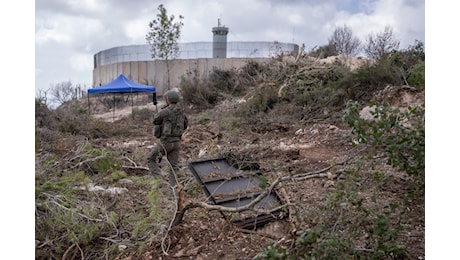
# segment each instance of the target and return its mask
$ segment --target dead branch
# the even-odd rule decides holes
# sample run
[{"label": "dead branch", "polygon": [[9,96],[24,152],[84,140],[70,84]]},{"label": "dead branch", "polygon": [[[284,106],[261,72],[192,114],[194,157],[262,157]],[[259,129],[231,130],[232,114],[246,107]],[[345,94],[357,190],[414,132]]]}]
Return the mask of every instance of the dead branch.
[{"label": "dead branch", "polygon": [[[286,191],[284,188],[280,188],[279,190],[281,198],[288,204],[292,204],[291,203],[289,196],[288,196]],[[291,229],[292,233],[294,233],[296,232],[295,223],[293,218],[293,214],[291,210],[289,210],[289,221],[291,225]],[[293,206],[296,210],[297,212],[296,206],[294,203]],[[295,215],[297,215],[296,213]]]},{"label": "dead branch", "polygon": [[77,242],[76,245],[80,252],[81,260],[84,260],[85,259],[84,256],[83,250],[81,248],[78,244]]},{"label": "dead branch", "polygon": [[188,137],[187,138],[187,139],[195,141],[199,143],[203,143],[205,141],[200,139],[199,139],[195,137],[190,137],[192,136]]},{"label": "dead branch", "polygon": [[135,166],[133,167],[137,167],[137,164],[132,160],[128,157],[125,156],[123,157],[122,158],[128,161],[133,165]]},{"label": "dead branch", "polygon": [[149,168],[141,166],[129,166],[123,165],[121,169],[127,173],[139,174],[143,174],[150,173],[150,172]]},{"label": "dead branch", "polygon": [[[162,239],[161,243],[161,247],[164,255],[168,255],[169,248],[171,243],[170,238],[168,234],[172,227],[176,225],[182,221],[183,213],[181,216],[178,212],[182,209],[184,196],[185,196],[184,192],[183,188],[184,189],[183,185],[179,184],[177,186],[171,187],[173,193],[175,205],[175,210],[174,217],[171,221],[169,226],[165,234]],[[175,174],[176,181],[177,183],[177,177],[174,171],[173,172],[174,176]],[[166,243],[167,238],[168,239],[168,243]],[[178,215],[180,219],[179,221],[178,219]],[[169,160],[168,163],[170,164]]]},{"label": "dead branch", "polygon": [[51,203],[59,207],[60,208],[70,212],[75,213],[79,216],[86,219],[90,221],[100,222],[105,221],[102,219],[96,219],[92,218],[80,213],[76,212],[74,209],[66,207],[67,206],[62,205],[56,201],[58,199],[56,196],[43,192],[42,194],[48,197],[49,198]]},{"label": "dead branch", "polygon": [[99,156],[85,160],[77,164],[70,168],[72,168],[72,169],[81,167],[83,165],[87,163],[96,161],[102,159],[106,157],[106,155],[103,155]]},{"label": "dead branch", "polygon": [[99,237],[99,239],[105,240],[110,242],[114,244],[118,244],[122,242],[121,240],[117,240],[105,237]]},{"label": "dead branch", "polygon": [[76,244],[72,244],[64,253],[62,257],[63,260],[66,259],[67,259],[67,255],[71,250],[74,246],[75,247]]},{"label": "dead branch", "polygon": [[[85,258],[84,259],[84,254],[81,248],[78,244],[79,243],[75,243],[71,245],[64,253],[62,257],[63,260],[66,259],[68,259],[67,256],[72,249],[76,246],[78,249],[80,253],[81,259],[84,260]],[[74,256],[75,258],[75,254],[72,258],[72,260]]]},{"label": "dead branch", "polygon": [[[305,180],[313,178],[329,177],[328,176],[327,174],[323,174],[331,169],[336,166],[342,165],[343,166],[345,165],[360,154],[365,148],[359,150],[352,155],[347,158],[343,161],[342,162],[334,163],[329,166],[322,169],[310,172],[297,174],[290,176],[286,176],[282,178],[282,181],[293,180]],[[343,173],[343,171],[337,171],[336,174],[339,175]]]},{"label": "dead branch", "polygon": [[326,173],[316,173],[314,174],[310,174],[305,176],[293,178],[294,180],[301,181],[310,179],[315,178],[326,178],[330,175]]}]

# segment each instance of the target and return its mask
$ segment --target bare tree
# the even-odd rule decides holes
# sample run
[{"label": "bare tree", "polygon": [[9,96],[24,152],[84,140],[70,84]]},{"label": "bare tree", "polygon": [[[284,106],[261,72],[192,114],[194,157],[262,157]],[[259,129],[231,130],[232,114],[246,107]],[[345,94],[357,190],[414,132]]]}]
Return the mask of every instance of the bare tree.
[{"label": "bare tree", "polygon": [[334,31],[332,35],[329,39],[329,45],[334,47],[338,54],[344,54],[349,56],[353,56],[357,55],[360,51],[361,47],[361,42],[358,38],[353,36],[352,29],[345,24],[343,27],[337,27]]},{"label": "bare tree", "polygon": [[50,92],[53,101],[57,102],[60,106],[61,105],[67,101],[76,100],[82,97],[85,88],[82,88],[80,84],[78,84],[74,86],[71,82],[72,81],[65,81],[51,86]]},{"label": "bare tree", "polygon": [[366,53],[367,57],[371,59],[378,60],[384,57],[389,53],[394,50],[398,50],[400,42],[399,40],[395,39],[391,26],[387,25],[384,30],[384,31],[375,35],[371,34],[367,35],[367,40],[364,49],[365,54]]},{"label": "bare tree", "polygon": [[149,24],[150,31],[147,33],[146,38],[147,41],[151,47],[151,55],[152,59],[158,58],[162,59],[166,63],[168,79],[167,80],[167,88],[170,89],[170,61],[176,58],[179,50],[178,43],[181,34],[181,30],[183,25],[182,19],[185,18],[181,15],[179,15],[179,21],[174,23],[175,15],[168,16],[167,11],[161,3],[158,7],[159,12],[157,16],[156,20],[152,20]]}]

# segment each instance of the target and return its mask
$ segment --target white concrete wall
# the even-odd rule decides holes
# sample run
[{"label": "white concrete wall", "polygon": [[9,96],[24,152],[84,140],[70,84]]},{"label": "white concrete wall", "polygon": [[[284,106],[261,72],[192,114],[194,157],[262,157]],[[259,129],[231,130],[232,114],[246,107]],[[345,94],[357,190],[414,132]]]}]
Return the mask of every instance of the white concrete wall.
[{"label": "white concrete wall", "polygon": [[[167,71],[165,61],[140,61],[124,62],[101,66],[99,66],[93,70],[93,87],[104,85],[115,79],[121,74],[133,81],[138,83],[155,87],[157,91],[158,95],[162,95],[167,89]],[[206,58],[200,59],[178,59],[170,62],[170,88],[178,87],[181,77],[191,73],[191,75],[197,75],[201,78],[205,78],[209,76],[212,71],[216,68],[222,70],[228,70],[234,68],[238,68],[242,67],[250,60],[263,63],[271,60],[271,58],[224,58],[220,59]]]}]

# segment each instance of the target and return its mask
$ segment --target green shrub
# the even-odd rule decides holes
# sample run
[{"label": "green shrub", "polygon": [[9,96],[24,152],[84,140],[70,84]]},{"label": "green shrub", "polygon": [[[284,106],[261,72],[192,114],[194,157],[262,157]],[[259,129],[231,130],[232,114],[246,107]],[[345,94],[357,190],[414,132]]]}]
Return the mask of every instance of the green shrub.
[{"label": "green shrub", "polygon": [[198,123],[201,124],[205,125],[206,124],[211,121],[211,115],[209,111],[205,111],[207,112],[203,112],[198,115]]},{"label": "green shrub", "polygon": [[[91,146],[86,146],[82,149],[84,153],[94,158],[100,157],[90,163],[92,167],[96,168],[99,173],[104,174],[115,174],[112,176],[119,176],[124,174],[119,172],[122,166],[122,162],[119,161],[120,157],[114,152],[101,149],[95,148]],[[113,173],[117,171],[119,173]]]},{"label": "green shrub", "polygon": [[217,90],[207,81],[198,80],[197,78],[187,78],[183,76],[180,83],[180,87],[185,104],[186,103],[191,104],[199,108],[209,108],[216,104],[218,100],[219,95]]},{"label": "green shrub", "polygon": [[114,127],[110,124],[112,123],[106,122],[100,119],[95,119],[97,120],[91,120],[88,124],[88,130],[87,135],[88,137],[93,139],[100,138],[106,138],[110,136],[111,135],[112,127]]},{"label": "green shrub", "polygon": [[260,87],[254,92],[252,96],[247,99],[244,103],[240,104],[237,109],[236,114],[247,117],[257,114],[261,112],[267,113],[269,110],[273,109],[275,105],[279,102],[277,90],[274,86],[265,85]]},{"label": "green shrub", "polygon": [[58,130],[63,133],[68,133],[72,135],[76,135],[83,134],[87,132],[87,127],[89,119],[86,108],[81,107],[79,103],[71,102],[67,102],[59,107],[56,111],[56,115],[58,123]]},{"label": "green shrub", "polygon": [[374,120],[367,120],[360,118],[359,112],[362,110],[362,106],[357,102],[350,102],[347,106],[343,117],[345,121],[351,129],[351,134],[347,139],[355,145],[358,143],[369,145],[373,153],[384,152],[387,157],[387,163],[400,171],[404,171],[411,175],[424,175],[425,163],[425,122],[424,105],[420,107],[409,107],[406,112],[393,108],[387,104],[378,106],[376,105],[371,106]]},{"label": "green shrub", "polygon": [[366,102],[371,100],[376,92],[383,89],[386,85],[394,85],[399,86],[405,84],[398,70],[388,62],[382,61],[377,63],[362,67],[352,73],[352,75],[340,81],[340,86],[347,90],[348,95],[351,100],[359,100]]},{"label": "green shrub", "polygon": [[415,41],[416,43],[404,50],[392,52],[382,59],[373,64],[359,68],[349,77],[345,77],[338,82],[340,86],[347,90],[350,99],[354,100],[369,101],[372,99],[374,93],[388,85],[400,86],[408,84],[415,86],[424,86],[425,76],[424,68],[425,56],[424,47],[423,43]]},{"label": "green shrub", "polygon": [[309,56],[321,59],[329,57],[338,55],[338,53],[334,45],[332,44],[328,44],[322,46],[316,47],[309,52],[308,54]]},{"label": "green shrub", "polygon": [[407,79],[408,84],[412,86],[419,86],[424,87],[425,85],[425,63],[423,62],[421,62],[413,66]]},{"label": "green shrub", "polygon": [[74,135],[79,133],[80,131],[80,125],[78,124],[74,124],[76,123],[65,119],[59,123],[59,131],[63,132],[64,133],[74,134]]},{"label": "green shrub", "polygon": [[[242,79],[241,81],[241,75],[233,69],[229,70],[222,70],[214,68],[208,78],[201,78],[197,75],[193,75],[190,73],[186,76],[182,76],[179,86],[181,90],[185,102],[193,105],[201,109],[210,108],[217,104],[220,101],[230,96],[242,96],[246,91],[246,85]],[[253,62],[248,62],[253,65],[245,65],[248,66],[255,66]]]},{"label": "green shrub", "polygon": [[253,259],[256,260],[260,260],[264,259],[269,260],[282,260],[287,259],[287,257],[286,250],[282,248],[276,247],[272,245],[269,245],[261,250],[259,254]]},{"label": "green shrub", "polygon": [[222,131],[228,132],[229,135],[234,136],[243,131],[243,123],[242,123],[240,118],[232,116],[233,115],[227,115],[227,116],[218,121],[219,129],[221,131]]},{"label": "green shrub", "polygon": [[118,170],[114,171],[113,171],[111,175],[111,179],[110,177],[111,182],[115,183],[119,180],[126,178],[127,176],[126,172]]},{"label": "green shrub", "polygon": [[219,93],[227,93],[233,96],[239,96],[244,92],[244,88],[241,84],[237,84],[237,73],[234,69],[228,70],[222,70],[215,68],[211,74],[210,73],[209,80],[212,88],[218,90]]},{"label": "green shrub", "polygon": [[56,116],[54,110],[50,110],[46,104],[45,102],[47,102],[42,98],[36,98],[35,101],[35,126],[36,130],[39,128],[46,128],[52,130],[56,130],[58,124]]},{"label": "green shrub", "polygon": [[107,153],[106,156],[95,162],[94,165],[98,170],[101,173],[108,173],[120,170],[122,165],[118,160],[116,156],[110,153]]},{"label": "green shrub", "polygon": [[395,73],[402,79],[404,84],[408,84],[412,86],[425,86],[425,65],[424,67],[425,59],[424,45],[421,41],[416,41],[415,44],[410,46],[406,49],[396,52],[391,53],[384,62],[389,64],[394,69]]},{"label": "green shrub", "polygon": [[135,118],[135,120],[144,121],[150,122],[152,120],[153,114],[152,110],[148,108],[143,108],[141,109],[137,108],[133,108],[132,111],[132,118]]}]

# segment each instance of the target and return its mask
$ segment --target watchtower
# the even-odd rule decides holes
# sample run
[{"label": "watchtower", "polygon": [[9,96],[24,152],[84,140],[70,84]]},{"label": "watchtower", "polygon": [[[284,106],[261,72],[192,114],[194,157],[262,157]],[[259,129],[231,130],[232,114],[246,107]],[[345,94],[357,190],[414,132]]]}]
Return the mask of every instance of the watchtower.
[{"label": "watchtower", "polygon": [[213,36],[213,47],[212,51],[213,55],[213,58],[226,58],[227,54],[227,40],[228,28],[224,26],[221,26],[221,23],[219,18],[218,20],[218,26],[212,28]]}]

